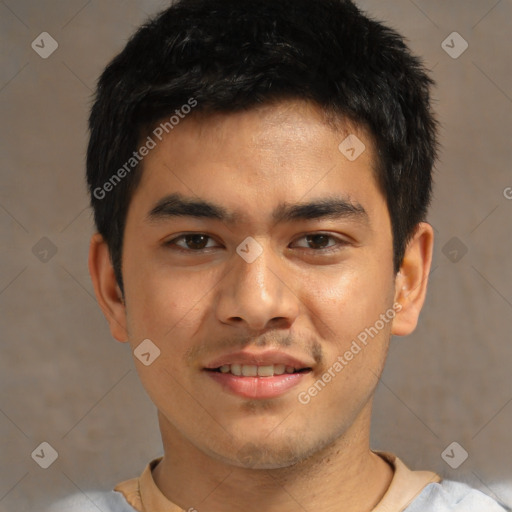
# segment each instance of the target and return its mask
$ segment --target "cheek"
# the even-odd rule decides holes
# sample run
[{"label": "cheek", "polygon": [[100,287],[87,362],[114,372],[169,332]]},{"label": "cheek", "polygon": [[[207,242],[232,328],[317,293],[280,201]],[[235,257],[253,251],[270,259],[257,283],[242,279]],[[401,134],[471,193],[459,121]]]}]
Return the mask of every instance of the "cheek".
[{"label": "cheek", "polygon": [[185,272],[180,272],[169,267],[138,263],[134,260],[130,266],[127,261],[125,284],[130,324],[133,332],[140,335],[160,337],[189,315],[193,314],[194,304],[200,304],[202,286],[207,289],[205,285],[201,286],[200,276]]},{"label": "cheek", "polygon": [[[303,400],[311,400],[311,407],[315,414],[327,418],[335,425],[347,421],[358,413],[360,406],[366,402],[375,388],[385,360],[388,348],[392,322],[391,316],[383,321],[380,316],[390,312],[393,304],[393,281],[386,272],[371,272],[366,264],[364,271],[354,268],[346,272],[320,276],[304,281],[304,295],[309,317],[314,324],[314,328],[323,340],[324,362],[314,377],[316,384],[304,391]],[[316,380],[323,380],[325,386]],[[337,409],[340,414],[332,414]]]},{"label": "cheek", "polygon": [[331,269],[327,271],[311,273],[305,273],[300,279],[302,300],[309,311],[308,315],[317,325],[318,331],[325,335],[326,340],[334,338],[337,343],[344,343],[349,338],[355,337],[362,330],[371,325],[378,319],[380,314],[385,312],[393,298],[393,283],[388,277],[387,273],[374,271],[369,264],[362,264],[340,269]]},{"label": "cheek", "polygon": [[212,321],[213,302],[215,298],[216,285],[222,280],[223,271],[220,267],[214,271],[173,268],[164,265],[141,267],[132,274],[132,279],[127,290],[129,337],[131,344],[135,345],[147,337],[155,342],[162,351],[161,360],[168,359],[169,368],[178,369],[185,354],[190,349],[191,341],[197,338],[198,334],[205,325]]},{"label": "cheek", "polygon": [[134,275],[127,293],[129,333],[129,340],[134,351],[144,338],[151,340],[160,350],[159,355],[151,365],[146,367],[136,362],[137,370],[144,386],[157,405],[165,407],[165,403],[159,404],[159,400],[181,403],[180,383],[188,388],[188,375],[184,372],[183,360],[190,347],[190,340],[194,338],[201,324],[204,311],[208,309],[207,302],[211,296],[207,293],[212,287],[198,273],[176,271],[169,268],[148,270],[141,268]]}]

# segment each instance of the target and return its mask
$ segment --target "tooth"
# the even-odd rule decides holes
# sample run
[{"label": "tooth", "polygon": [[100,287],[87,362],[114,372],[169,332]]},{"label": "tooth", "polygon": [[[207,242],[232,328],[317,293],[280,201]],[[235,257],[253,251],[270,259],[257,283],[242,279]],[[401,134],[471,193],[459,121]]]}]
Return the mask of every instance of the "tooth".
[{"label": "tooth", "polygon": [[285,365],[274,365],[274,375],[281,375],[285,373]]},{"label": "tooth", "polygon": [[241,365],[237,364],[231,364],[231,373],[236,376],[241,376],[242,374],[242,369]]},{"label": "tooth", "polygon": [[290,374],[294,372],[294,368],[289,366],[286,366],[286,373]]},{"label": "tooth", "polygon": [[260,366],[257,368],[257,372],[258,376],[268,377],[269,376],[273,376],[275,372],[274,373],[274,368],[273,364],[268,366]]},{"label": "tooth", "polygon": [[258,367],[255,365],[242,365],[241,371],[243,376],[248,377],[254,377],[258,375]]},{"label": "tooth", "polygon": [[224,365],[220,367],[220,372],[223,373],[228,373],[230,370],[230,366],[228,365]]}]

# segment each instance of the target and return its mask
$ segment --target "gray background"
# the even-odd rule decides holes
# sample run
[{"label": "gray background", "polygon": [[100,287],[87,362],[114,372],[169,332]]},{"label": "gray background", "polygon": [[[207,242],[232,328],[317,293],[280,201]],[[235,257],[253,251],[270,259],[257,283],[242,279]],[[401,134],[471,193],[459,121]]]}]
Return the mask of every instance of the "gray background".
[{"label": "gray background", "polygon": [[[95,83],[103,67],[124,45],[127,38],[145,18],[169,3],[153,0],[0,0],[0,86],[1,150],[0,225],[1,235],[0,306],[2,392],[0,402],[1,465],[0,472],[0,511],[26,512],[72,492],[112,488],[118,481],[138,475],[148,461],[161,453],[161,445],[154,408],[139,384],[128,347],[113,340],[95,299],[87,268],[88,242],[93,229],[83,176],[87,137],[86,120]],[[512,125],[512,76],[510,48],[511,0],[394,1],[359,0],[360,6],[406,35],[413,50],[422,56],[438,84],[433,94],[442,129],[443,150],[437,167],[435,196],[430,216],[437,238],[428,299],[417,331],[409,337],[393,339],[387,367],[376,394],[372,447],[395,452],[413,468],[433,470],[448,478],[463,480],[512,505],[512,402],[510,333],[512,322],[511,235],[512,201],[506,198],[507,187],[512,187],[510,129]],[[58,459],[46,470],[38,466],[30,454],[45,440],[58,451]],[[44,60],[30,47],[33,40],[46,30],[60,45],[50,57]],[[455,440],[470,454],[466,462],[453,470],[440,455]],[[469,43],[469,48],[455,60],[440,45],[455,30]],[[451,460],[457,460],[461,452],[456,447]]]}]

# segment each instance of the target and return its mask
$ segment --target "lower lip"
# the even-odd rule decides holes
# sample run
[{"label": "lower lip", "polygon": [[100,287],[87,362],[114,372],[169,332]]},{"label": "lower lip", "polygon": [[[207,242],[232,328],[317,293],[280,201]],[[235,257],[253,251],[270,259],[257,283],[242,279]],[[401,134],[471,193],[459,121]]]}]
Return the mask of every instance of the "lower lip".
[{"label": "lower lip", "polygon": [[230,373],[223,373],[211,371],[205,371],[208,375],[222,386],[226,390],[232,393],[245,398],[258,399],[265,399],[278,397],[299,384],[301,380],[310,372],[287,374],[269,377],[244,377],[236,376]]}]

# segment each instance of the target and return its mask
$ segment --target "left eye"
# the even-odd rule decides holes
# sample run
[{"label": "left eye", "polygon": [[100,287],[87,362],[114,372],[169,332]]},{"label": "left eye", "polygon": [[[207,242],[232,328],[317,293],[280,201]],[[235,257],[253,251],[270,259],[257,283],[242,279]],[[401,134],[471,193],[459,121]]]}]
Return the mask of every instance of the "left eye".
[{"label": "left eye", "polygon": [[[192,252],[196,252],[210,248],[215,247],[215,245],[208,245],[208,241],[214,241],[211,236],[204,234],[186,234],[169,241],[164,245],[171,246],[176,246],[181,250]],[[306,240],[306,243],[311,247],[298,246],[299,248],[312,249],[316,251],[329,250],[333,247],[346,245],[346,243],[341,239],[328,234],[318,233],[301,236],[298,240]],[[336,242],[329,245],[329,240]]]},{"label": "left eye", "polygon": [[[327,234],[318,233],[316,234],[311,234],[303,236],[298,240],[305,239],[308,244],[312,244],[317,246],[319,245],[323,247],[309,247],[311,248],[321,250],[332,247],[336,245],[343,245],[343,241],[340,239]],[[328,245],[324,245],[328,243],[329,239],[338,241],[338,244]]]}]

